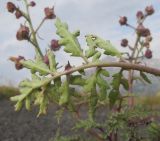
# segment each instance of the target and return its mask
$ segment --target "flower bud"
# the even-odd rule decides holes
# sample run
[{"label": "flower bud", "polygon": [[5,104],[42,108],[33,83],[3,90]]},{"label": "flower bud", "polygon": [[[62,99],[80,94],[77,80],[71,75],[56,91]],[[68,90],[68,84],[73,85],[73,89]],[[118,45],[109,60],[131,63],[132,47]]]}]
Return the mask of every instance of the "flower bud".
[{"label": "flower bud", "polygon": [[32,7],[36,6],[36,3],[33,1],[31,1],[29,5]]},{"label": "flower bud", "polygon": [[121,46],[123,47],[127,47],[128,45],[128,40],[126,39],[122,39],[121,42]]},{"label": "flower bud", "polygon": [[119,22],[121,26],[124,25],[128,24],[127,23],[127,17],[123,16],[124,17],[120,17]]},{"label": "flower bud", "polygon": [[145,52],[145,57],[149,59],[153,58],[152,57],[152,51],[151,50],[147,48],[147,50]]},{"label": "flower bud", "polygon": [[43,58],[44,63],[48,65],[49,65],[49,59],[47,55],[47,53]]},{"label": "flower bud", "polygon": [[51,39],[51,45],[50,46],[51,50],[56,51],[60,49],[60,44],[59,46],[58,40],[53,39],[52,41]]},{"label": "flower bud", "polygon": [[68,63],[65,67],[66,72],[67,71],[71,69],[72,67],[70,64],[69,60]]},{"label": "flower bud", "polygon": [[16,8],[15,4],[11,2],[7,2],[7,8],[8,12],[13,13],[16,9]]},{"label": "flower bud", "polygon": [[29,38],[29,28],[24,25],[21,25],[21,26],[17,32],[16,37],[18,38],[16,39],[20,41],[23,40],[28,40]]},{"label": "flower bud", "polygon": [[152,15],[154,12],[155,11],[152,5],[148,6],[145,8],[146,15],[147,14],[148,15]]},{"label": "flower bud", "polygon": [[143,19],[144,17],[144,15],[142,11],[138,11],[136,15],[137,19]]},{"label": "flower bud", "polygon": [[56,16],[54,12],[54,7],[52,8],[46,7],[44,10],[46,19],[52,19],[56,18]]},{"label": "flower bud", "polygon": [[10,57],[9,59],[13,62],[15,63],[15,68],[18,70],[23,69],[23,65],[19,62],[22,60],[26,60],[25,59],[23,56],[20,56],[16,57]]},{"label": "flower bud", "polygon": [[152,40],[152,36],[147,36],[145,40],[148,42],[151,42]]},{"label": "flower bud", "polygon": [[146,37],[150,35],[150,31],[147,27],[146,29],[141,23],[140,26],[139,24],[136,30],[138,32],[136,33],[143,37]]},{"label": "flower bud", "polygon": [[21,16],[22,18],[22,12],[19,10],[17,10],[15,14],[15,15],[18,20]]}]

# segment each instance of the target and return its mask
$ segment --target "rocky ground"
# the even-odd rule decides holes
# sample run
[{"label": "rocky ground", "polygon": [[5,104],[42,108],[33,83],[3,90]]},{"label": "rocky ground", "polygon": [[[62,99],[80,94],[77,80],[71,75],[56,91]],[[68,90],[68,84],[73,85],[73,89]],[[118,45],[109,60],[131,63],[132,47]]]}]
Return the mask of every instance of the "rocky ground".
[{"label": "rocky ground", "polygon": [[[57,124],[55,116],[55,112],[57,108],[58,107],[50,106],[50,108],[48,109],[48,113],[47,115],[36,118],[37,113],[38,113],[37,109],[34,108],[31,112],[29,112],[24,109],[23,109],[19,112],[15,112],[13,103],[7,100],[4,100],[0,101],[0,141],[47,141],[54,137],[56,132],[57,126]],[[63,126],[61,125],[63,129],[63,133],[64,135],[69,133],[71,128],[69,127],[72,125],[73,121],[74,120],[70,120],[71,116],[70,118],[69,114],[65,114],[65,118],[63,120]]]}]

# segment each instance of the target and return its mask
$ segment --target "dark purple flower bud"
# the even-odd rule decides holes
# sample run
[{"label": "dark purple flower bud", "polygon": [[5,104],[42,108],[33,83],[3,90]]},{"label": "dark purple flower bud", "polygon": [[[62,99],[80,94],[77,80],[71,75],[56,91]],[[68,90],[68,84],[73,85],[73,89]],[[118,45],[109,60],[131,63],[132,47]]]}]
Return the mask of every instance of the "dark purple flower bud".
[{"label": "dark purple flower bud", "polygon": [[144,17],[144,15],[142,11],[138,11],[136,15],[137,19],[143,19]]},{"label": "dark purple flower bud", "polygon": [[155,11],[152,5],[148,6],[145,8],[146,15],[147,14],[148,15],[152,15]]},{"label": "dark purple flower bud", "polygon": [[123,16],[124,17],[120,17],[119,22],[121,26],[124,25],[128,24],[127,23],[127,17]]},{"label": "dark purple flower bud", "polygon": [[152,35],[151,34],[149,29],[147,27],[146,29],[142,36],[145,37]]},{"label": "dark purple flower bud", "polygon": [[20,41],[23,40],[28,40],[29,38],[29,28],[23,25],[22,24],[17,32],[16,37],[18,38],[16,39]]},{"label": "dark purple flower bud", "polygon": [[145,52],[145,57],[149,59],[153,58],[152,57],[152,51],[151,50],[147,48],[147,50]]},{"label": "dark purple flower bud", "polygon": [[122,39],[121,42],[121,46],[123,47],[127,47],[128,45],[128,40],[126,39]]},{"label": "dark purple flower bud", "polygon": [[71,69],[72,67],[70,64],[69,60],[68,63],[65,67],[66,72],[67,71]]},{"label": "dark purple flower bud", "polygon": [[33,0],[32,2],[31,0],[30,5],[32,7],[36,6],[36,4]]},{"label": "dark purple flower bud", "polygon": [[9,59],[13,62],[15,63],[15,68],[18,70],[23,69],[23,66],[20,61],[22,60],[26,60],[25,59],[23,56],[20,56],[16,57],[10,57]]},{"label": "dark purple flower bud", "polygon": [[147,27],[146,29],[141,23],[140,26],[139,24],[136,30],[138,32],[136,33],[143,37],[146,37],[150,35],[150,31]]},{"label": "dark purple flower bud", "polygon": [[44,10],[46,19],[55,19],[56,17],[55,13],[54,12],[54,7],[52,8],[46,7]]},{"label": "dark purple flower bud", "polygon": [[8,12],[13,13],[16,9],[16,8],[15,4],[11,2],[7,2],[7,8]]},{"label": "dark purple flower bud", "polygon": [[17,10],[15,14],[15,15],[18,20],[21,16],[22,18],[22,12],[19,10]]},{"label": "dark purple flower bud", "polygon": [[49,59],[47,55],[47,53],[43,58],[44,63],[48,65],[49,65]]},{"label": "dark purple flower bud", "polygon": [[60,41],[54,39],[52,40],[51,41],[51,45],[50,46],[51,50],[56,51],[60,49],[60,46],[58,42]]}]

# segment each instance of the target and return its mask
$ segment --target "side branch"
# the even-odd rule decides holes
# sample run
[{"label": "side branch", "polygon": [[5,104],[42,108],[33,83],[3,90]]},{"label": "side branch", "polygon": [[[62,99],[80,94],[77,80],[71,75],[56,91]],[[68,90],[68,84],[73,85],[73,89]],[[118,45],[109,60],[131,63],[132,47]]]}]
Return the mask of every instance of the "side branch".
[{"label": "side branch", "polygon": [[[125,70],[135,70],[144,72],[152,74],[158,76],[160,76],[160,69],[158,69],[142,65],[136,64],[127,63],[119,62],[97,62],[95,63],[90,63],[86,64],[76,67],[74,67],[68,70],[67,71],[50,73],[52,76],[50,79],[45,82],[45,84],[47,84],[51,82],[53,80],[64,75],[65,75],[76,72],[77,71],[83,70],[96,67],[117,67],[121,68]],[[25,60],[21,60],[23,61],[20,61],[23,66],[23,64],[26,65],[22,62]]]},{"label": "side branch", "polygon": [[55,74],[55,73],[52,74],[54,78],[60,77],[61,75],[65,75],[69,73],[71,73],[82,70],[95,67],[117,67],[121,68],[125,70],[134,70],[141,71],[152,74],[158,76],[160,76],[160,69],[158,69],[151,67],[146,66],[137,64],[126,63],[118,62],[99,62],[95,63],[91,63],[82,65],[83,66],[74,67],[69,70]]}]

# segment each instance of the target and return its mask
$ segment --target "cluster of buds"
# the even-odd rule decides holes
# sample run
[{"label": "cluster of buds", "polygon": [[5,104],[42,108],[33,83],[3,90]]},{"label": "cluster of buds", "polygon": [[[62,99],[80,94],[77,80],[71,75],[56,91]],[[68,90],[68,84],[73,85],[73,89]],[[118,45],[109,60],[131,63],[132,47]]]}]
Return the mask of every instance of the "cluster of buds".
[{"label": "cluster of buds", "polygon": [[[17,19],[21,18],[23,16],[23,12],[17,7],[16,8],[15,4],[11,2],[7,2],[7,8],[8,12],[13,13],[15,12],[15,15]],[[33,7],[37,4],[33,1],[32,1],[27,5]]]},{"label": "cluster of buds", "polygon": [[151,34],[149,29],[144,27],[143,24],[139,24],[136,29],[137,34],[142,37],[146,37],[151,35],[149,34]]},{"label": "cluster of buds", "polygon": [[23,56],[19,56],[17,57],[11,57],[9,58],[11,61],[15,63],[15,67],[18,71],[19,70],[23,69],[23,66],[20,61],[22,60],[26,60],[25,59]]},{"label": "cluster of buds", "polygon": [[[142,43],[143,47],[147,47],[146,48],[144,55],[145,57],[149,59],[152,58],[152,51],[148,48],[150,47],[150,43],[152,40],[151,33],[148,27],[147,29],[143,24],[144,21],[146,17],[152,15],[154,13],[154,9],[152,5],[151,6],[147,6],[144,11],[143,13],[143,11],[139,11],[136,13],[137,21],[138,24],[137,27],[132,26],[126,22],[128,22],[128,21],[127,17],[124,16],[120,17],[119,22],[119,24],[122,26],[126,26],[130,27],[135,30],[136,33],[139,38],[140,36],[140,39],[139,40],[143,38],[144,40],[138,42]],[[126,39],[122,39],[121,42],[121,46],[124,47],[129,47],[133,52],[134,50],[134,48],[128,45],[128,40]]]},{"label": "cluster of buds", "polygon": [[[17,19],[22,18],[20,17],[24,17],[28,22],[30,22],[28,18],[26,16],[27,14],[25,13],[18,7],[13,3],[11,2],[7,2],[6,9],[7,7],[8,12],[13,13],[14,13]],[[16,35],[17,40],[21,41],[24,40],[29,40],[30,36],[30,31],[29,27],[26,26],[21,24],[20,27],[17,32]],[[56,17],[54,10],[54,7],[51,8],[47,7],[45,8],[44,9],[45,19],[55,19]],[[24,57],[20,56],[18,57],[11,57],[10,60],[14,62],[15,62],[15,66],[17,70],[22,69],[23,67],[21,63],[20,64],[20,60],[24,59],[25,61]],[[51,42],[50,46],[51,50],[56,51],[60,49],[60,46],[58,42],[60,41],[53,39]],[[43,58],[44,64],[45,62],[48,66],[49,65],[49,61],[47,53],[46,56],[45,54]],[[36,5],[37,4],[33,1],[32,1],[27,4],[28,7],[35,7]]]},{"label": "cluster of buds", "polygon": [[8,2],[7,4],[7,8],[8,12],[13,13],[15,13],[16,18],[18,19],[22,17],[23,15],[21,10],[15,6],[15,4],[11,2]]}]

